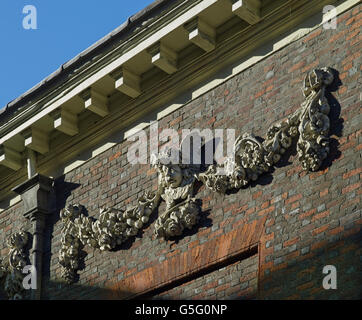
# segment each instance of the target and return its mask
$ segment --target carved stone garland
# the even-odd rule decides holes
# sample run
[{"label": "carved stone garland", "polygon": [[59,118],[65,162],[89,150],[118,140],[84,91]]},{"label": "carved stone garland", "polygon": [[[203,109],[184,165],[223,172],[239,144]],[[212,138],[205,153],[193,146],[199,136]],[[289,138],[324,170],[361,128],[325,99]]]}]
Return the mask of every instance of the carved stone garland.
[{"label": "carved stone garland", "polygon": [[[191,229],[198,221],[200,209],[193,195],[195,182],[199,180],[212,190],[223,193],[231,189],[239,189],[247,185],[251,181],[257,180],[260,175],[268,171],[292,145],[293,138],[299,137],[297,143],[297,151],[304,170],[311,171],[318,170],[323,160],[327,157],[329,150],[329,142],[328,135],[330,123],[328,116],[330,108],[325,95],[325,88],[333,82],[333,74],[329,68],[314,69],[305,79],[303,90],[305,100],[300,109],[283,121],[271,127],[267,132],[266,139],[262,142],[251,134],[244,134],[236,139],[234,147],[234,156],[227,159],[222,165],[212,165],[204,172],[200,172],[198,165],[174,164],[170,163],[171,150],[157,156],[152,156],[151,161],[152,165],[157,168],[159,186],[156,193],[148,193],[142,198],[138,200],[138,206],[123,211],[112,208],[101,209],[98,221],[85,216],[83,207],[79,205],[70,206],[62,211],[61,216],[63,223],[60,257],[60,263],[63,267],[62,276],[69,283],[74,282],[79,265],[81,247],[87,245],[102,250],[111,250],[136,234],[148,222],[149,217],[163,199],[166,203],[166,210],[160,214],[155,223],[155,234],[166,239],[181,235],[185,228]],[[219,174],[220,170],[224,170],[224,174]]]},{"label": "carved stone garland", "polygon": [[[220,166],[210,166],[206,172],[199,175],[199,178],[206,186],[214,191],[224,193],[229,189],[238,189],[246,185],[251,181],[257,180],[260,175],[268,171],[281,157],[292,144],[292,139],[299,135],[297,146],[297,152],[303,168],[308,171],[317,171],[329,152],[329,139],[327,136],[329,131],[330,123],[328,116],[330,109],[325,94],[325,87],[332,83],[333,79],[333,75],[330,69],[324,68],[314,70],[305,78],[303,91],[306,98],[302,105],[302,108],[293,113],[288,119],[269,128],[266,138],[263,142],[258,141],[253,135],[247,133],[237,138],[234,147],[234,158],[229,158]],[[217,175],[217,171],[224,168],[225,175]]]},{"label": "carved stone garland", "polygon": [[121,244],[129,238],[136,235],[143,225],[148,222],[150,216],[158,202],[159,195],[148,193],[142,198],[138,200],[138,206],[124,211],[111,208],[101,209],[99,219],[95,220],[86,216],[84,208],[80,205],[69,206],[62,211],[60,216],[62,220],[63,224],[61,241],[62,245],[59,255],[59,261],[62,266],[62,276],[68,284],[74,282],[76,277],[76,272],[79,267],[79,263],[82,246],[88,245],[92,247],[103,251],[112,249]]},{"label": "carved stone garland", "polygon": [[5,282],[4,289],[10,300],[19,300],[24,298],[24,292],[23,283],[24,275],[22,272],[23,268],[27,265],[27,260],[28,258],[25,252],[25,248],[28,242],[29,237],[27,232],[23,231],[19,231],[21,232],[13,234],[8,240],[7,243],[10,248],[10,252],[3,262],[0,258],[0,279],[5,277]]}]

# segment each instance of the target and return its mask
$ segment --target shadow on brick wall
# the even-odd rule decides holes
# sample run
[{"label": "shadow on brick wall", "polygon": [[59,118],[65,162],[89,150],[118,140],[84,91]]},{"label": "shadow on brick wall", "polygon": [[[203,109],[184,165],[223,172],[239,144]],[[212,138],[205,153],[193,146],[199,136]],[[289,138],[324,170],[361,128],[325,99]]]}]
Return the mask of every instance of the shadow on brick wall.
[{"label": "shadow on brick wall", "polygon": [[[44,294],[42,300],[112,300],[113,291],[109,289],[101,287],[95,284],[93,285],[84,285],[77,283],[69,285],[62,282],[50,281],[46,281],[45,287],[43,290]],[[121,295],[128,296],[132,296],[134,293],[124,291]]]},{"label": "shadow on brick wall", "polygon": [[[300,299],[307,300],[362,299],[362,281],[360,257],[361,257],[361,247],[362,233],[359,231],[344,237],[337,237],[337,239],[315,249],[310,253],[285,261],[287,265],[283,268],[278,269],[278,265],[266,276],[260,277],[259,288],[257,296],[251,298],[262,299],[282,300],[287,299],[299,300]],[[113,294],[112,290],[101,288],[94,285],[89,286],[76,284],[69,286],[58,283],[50,282],[47,292],[49,292],[49,299],[70,299],[79,300],[98,299],[102,300],[120,296],[119,292]],[[337,289],[325,290],[322,285],[325,275],[322,271],[325,265],[332,265],[336,267],[337,271]],[[132,292],[122,292],[122,296],[133,296]],[[223,299],[233,299],[228,296]],[[167,300],[159,297],[156,299]]]},{"label": "shadow on brick wall", "polygon": [[323,163],[320,170],[323,170],[331,166],[333,162],[341,157],[341,153],[338,149],[339,145],[338,138],[341,138],[343,135],[344,120],[340,117],[341,113],[341,106],[337,100],[332,93],[338,91],[340,86],[343,84],[339,76],[339,72],[331,67],[332,72],[334,76],[334,80],[332,84],[326,88],[326,97],[330,106],[330,111],[329,115],[330,121],[330,150],[329,154],[327,158]]},{"label": "shadow on brick wall", "polygon": [[[315,249],[311,252],[283,262],[279,265],[275,266],[264,275],[260,275],[258,299],[316,299],[320,300],[335,299],[362,299],[362,293],[361,254],[362,232],[359,230],[353,234],[343,237],[337,237],[337,239]],[[332,265],[336,267],[337,273],[337,289],[331,289],[327,290],[323,288],[323,280],[326,274],[323,274],[323,266]]]},{"label": "shadow on brick wall", "polygon": [[53,252],[52,247],[52,240],[54,236],[54,227],[60,219],[60,211],[66,206],[67,200],[71,194],[72,190],[75,190],[82,185],[76,183],[72,183],[65,181],[65,177],[64,175],[55,180],[56,200],[56,212],[49,218],[47,222],[47,226],[44,237],[45,240],[44,245],[44,257],[43,273],[45,278],[49,278],[50,274],[50,269],[51,259],[53,254],[57,255],[59,252]]}]

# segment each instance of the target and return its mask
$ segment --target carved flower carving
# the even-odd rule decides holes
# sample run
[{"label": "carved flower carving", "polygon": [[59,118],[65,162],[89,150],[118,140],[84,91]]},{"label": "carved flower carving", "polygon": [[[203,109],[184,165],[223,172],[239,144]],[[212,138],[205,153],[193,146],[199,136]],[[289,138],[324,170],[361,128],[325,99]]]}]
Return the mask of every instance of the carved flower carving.
[{"label": "carved flower carving", "polygon": [[183,218],[184,222],[184,223],[186,226],[190,228],[197,223],[197,219],[198,220],[196,215],[191,213],[186,214]]},{"label": "carved flower carving", "polygon": [[250,142],[247,142],[245,148],[240,156],[242,165],[246,168],[253,168],[257,166],[262,160],[262,154],[259,148],[257,145]]},{"label": "carved flower carving", "polygon": [[198,215],[199,211],[199,207],[198,206],[194,200],[188,200],[184,206],[181,206],[180,211],[183,222],[185,226],[189,229],[190,229],[197,223],[199,219]]},{"label": "carved flower carving", "polygon": [[217,192],[224,193],[226,191],[227,187],[227,177],[225,176],[216,176],[213,186],[214,190]]},{"label": "carved flower carving", "polygon": [[330,123],[329,118],[325,115],[321,113],[317,113],[311,117],[311,125],[310,123],[311,131],[312,129],[315,133],[319,133],[323,135],[328,133],[329,127],[330,127]]},{"label": "carved flower carving", "polygon": [[296,137],[297,136],[299,132],[298,133],[298,128],[295,126],[290,126],[288,130],[288,134],[292,137]]},{"label": "carved flower carving", "polygon": [[246,185],[248,182],[246,179],[246,172],[244,168],[240,166],[236,166],[235,170],[232,173],[230,177],[230,183],[232,187],[233,188],[238,189]]},{"label": "carved flower carving", "polygon": [[273,139],[277,132],[278,133],[280,129],[280,127],[276,125],[274,125],[270,127],[267,132],[266,137],[269,140]]},{"label": "carved flower carving", "polygon": [[115,245],[115,241],[107,234],[103,233],[102,235],[101,233],[99,240],[98,245],[99,243],[100,250],[105,251],[105,250],[109,250],[113,249]]}]

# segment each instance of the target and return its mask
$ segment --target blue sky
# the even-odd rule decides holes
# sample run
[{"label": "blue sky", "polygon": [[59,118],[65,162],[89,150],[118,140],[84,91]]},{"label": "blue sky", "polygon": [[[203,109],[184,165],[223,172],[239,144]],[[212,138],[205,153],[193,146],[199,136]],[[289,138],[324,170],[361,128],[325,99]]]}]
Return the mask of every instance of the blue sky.
[{"label": "blue sky", "polygon": [[[7,103],[16,98],[38,83],[57,69],[64,63],[71,59],[120,25],[129,17],[153,2],[153,0],[60,0],[1,0],[0,5],[0,108],[4,107]],[[23,8],[27,5],[33,5],[37,11],[37,30],[27,30],[23,28],[23,20],[28,15],[23,13]]]}]

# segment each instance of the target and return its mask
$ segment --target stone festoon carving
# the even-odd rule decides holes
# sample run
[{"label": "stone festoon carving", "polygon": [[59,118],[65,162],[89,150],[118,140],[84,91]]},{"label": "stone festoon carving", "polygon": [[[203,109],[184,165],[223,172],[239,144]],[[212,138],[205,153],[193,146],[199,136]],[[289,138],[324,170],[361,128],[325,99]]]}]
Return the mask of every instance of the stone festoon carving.
[{"label": "stone festoon carving", "polygon": [[5,277],[5,282],[4,289],[10,300],[18,300],[23,299],[24,293],[23,280],[25,275],[22,272],[23,268],[28,264],[27,261],[28,257],[25,251],[25,248],[28,242],[29,237],[27,232],[22,231],[11,235],[7,242],[10,251],[8,255],[4,260],[5,261],[0,260],[0,279]]},{"label": "stone festoon carving", "polygon": [[[60,253],[60,262],[63,267],[63,278],[70,283],[74,281],[79,265],[81,247],[87,245],[102,250],[110,250],[136,234],[148,222],[149,217],[163,199],[166,204],[166,208],[159,216],[155,223],[155,236],[166,239],[181,235],[185,228],[191,229],[198,221],[200,209],[194,197],[194,187],[197,180],[202,182],[213,191],[224,193],[228,190],[241,188],[245,186],[251,181],[257,180],[260,175],[268,171],[292,145],[293,140],[298,137],[297,146],[298,155],[304,169],[310,171],[316,171],[328,154],[329,107],[325,94],[325,89],[333,80],[333,74],[329,68],[315,69],[305,78],[303,91],[306,99],[303,103],[301,108],[285,120],[272,126],[267,132],[265,140],[262,142],[251,134],[246,133],[236,139],[232,157],[226,159],[222,165],[210,165],[205,172],[200,172],[200,165],[195,164],[191,161],[182,161],[182,154],[180,149],[169,149],[162,153],[151,156],[151,162],[158,172],[158,190],[154,193],[148,193],[142,198],[138,200],[138,205],[125,211],[112,208],[106,208],[101,210],[98,220],[86,217],[82,206],[77,205],[68,207],[62,211],[61,218],[63,222],[62,237],[62,247]],[[176,154],[179,161],[173,159]]]},{"label": "stone festoon carving", "polygon": [[[299,136],[297,143],[297,152],[303,168],[308,171],[314,171],[318,170],[323,160],[327,157],[329,150],[329,141],[328,134],[330,125],[330,121],[328,116],[330,109],[328,102],[325,96],[325,89],[333,80],[333,75],[330,69],[325,68],[314,70],[305,78],[303,92],[306,99],[300,108],[285,120],[280,123],[273,125],[267,132],[265,141],[261,142],[251,134],[246,133],[235,140],[234,151],[233,157],[229,158],[222,164],[218,166],[214,165],[210,166],[206,172],[202,173],[197,177],[209,188],[215,191],[224,193],[229,189],[238,189],[246,185],[251,181],[255,181],[263,173],[267,172],[278,161],[288,148],[292,147],[292,139]],[[225,174],[217,174],[223,170]]]},{"label": "stone festoon carving", "polygon": [[334,78],[331,70],[327,68],[313,70],[305,79],[303,91],[306,101],[302,104],[302,109],[299,113],[299,120],[300,118],[298,129],[300,135],[297,145],[297,150],[304,169],[314,171],[318,170],[322,162],[327,156],[329,152],[329,140],[328,136],[330,127],[330,121],[328,116],[330,109],[325,93],[325,88],[333,82]]},{"label": "stone festoon carving", "polygon": [[88,245],[92,247],[103,251],[108,250],[112,250],[116,245],[120,245],[130,237],[135,236],[145,223],[147,223],[157,201],[157,195],[148,193],[144,197],[138,200],[138,205],[125,211],[112,208],[107,208],[101,209],[99,219],[95,220],[89,217],[85,216],[85,209],[82,205],[69,206],[61,211],[61,217],[63,224],[61,241],[62,245],[59,256],[60,263],[62,266],[62,277],[69,283],[74,282],[79,265],[81,250],[83,246]]},{"label": "stone festoon carving", "polygon": [[59,259],[62,266],[62,277],[69,283],[75,282],[76,273],[79,268],[82,247],[86,245],[104,251],[113,249],[131,237],[136,235],[148,221],[151,214],[163,199],[166,203],[166,210],[160,215],[155,224],[155,234],[166,239],[173,236],[181,235],[184,228],[192,228],[198,220],[199,207],[192,196],[198,166],[167,163],[170,159],[171,149],[151,159],[153,166],[157,168],[159,175],[159,187],[156,193],[147,193],[138,200],[138,205],[126,210],[121,210],[113,208],[102,208],[98,220],[86,216],[84,207],[80,205],[69,206],[60,212],[63,224],[61,241],[62,245],[60,252]]}]

